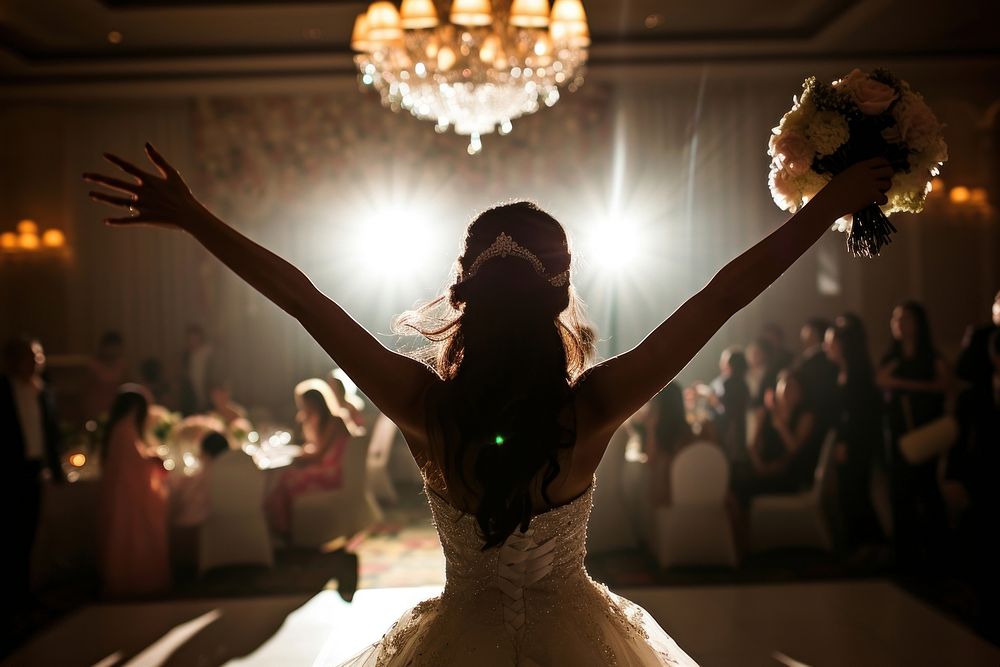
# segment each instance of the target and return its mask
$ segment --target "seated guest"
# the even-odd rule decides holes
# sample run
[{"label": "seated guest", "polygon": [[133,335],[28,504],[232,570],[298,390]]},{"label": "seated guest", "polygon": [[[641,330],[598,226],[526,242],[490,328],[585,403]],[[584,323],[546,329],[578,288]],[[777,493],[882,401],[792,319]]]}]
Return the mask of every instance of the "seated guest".
[{"label": "seated guest", "polygon": [[355,393],[348,392],[346,384],[342,378],[348,377],[340,369],[336,368],[328,374],[326,379],[331,388],[338,403],[344,410],[346,414],[356,427],[363,431],[366,427],[364,414],[365,402]]},{"label": "seated guest", "polygon": [[[209,489],[212,462],[220,456],[230,450],[229,443],[224,435],[216,431],[211,431],[201,440],[200,467],[195,475],[175,475],[170,478],[170,499],[172,531],[171,548],[173,562],[182,569],[192,569],[196,561],[198,529],[207,518],[210,510]],[[240,457],[245,455],[241,452],[236,452]]]},{"label": "seated guest", "polygon": [[301,382],[295,389],[295,398],[298,409],[296,420],[301,424],[304,440],[303,453],[290,468],[282,473],[275,488],[266,499],[266,510],[273,529],[278,533],[286,534],[290,531],[291,509],[295,497],[312,492],[336,489],[342,485],[342,464],[345,452],[351,441],[359,432],[347,412],[337,401],[328,383],[319,379],[312,379]]},{"label": "seated guest", "polygon": [[4,637],[23,613],[29,597],[30,561],[40,513],[43,471],[47,471],[57,483],[64,478],[59,459],[60,434],[51,393],[42,379],[45,357],[41,343],[29,338],[15,338],[6,343],[4,350],[5,372],[0,378],[0,453],[4,457],[0,469],[0,503],[8,509],[11,524],[6,533],[3,554],[4,583],[0,590],[0,618],[4,631],[0,631],[0,637]]},{"label": "seated guest", "polygon": [[810,488],[813,484],[822,436],[815,411],[806,401],[798,371],[785,370],[781,373],[773,397],[768,400],[758,420],[757,430],[749,448],[750,465],[735,467],[733,477],[733,491],[745,506],[752,496],[764,494],[796,493]]},{"label": "seated guest", "polygon": [[209,395],[212,407],[211,412],[216,416],[227,426],[231,425],[238,420],[246,420],[247,413],[245,408],[232,400],[230,386],[229,382],[223,381],[217,381],[210,384]]},{"label": "seated guest", "polygon": [[876,459],[884,450],[882,423],[882,396],[874,381],[874,371],[868,348],[866,332],[861,320],[851,314],[839,317],[825,335],[825,354],[838,366],[838,414],[835,422],[836,438],[837,492],[847,548],[852,549],[882,541],[883,534],[871,500],[873,467]]},{"label": "seated guest", "polygon": [[695,441],[695,436],[687,420],[683,394],[679,384],[675,381],[667,385],[649,404],[645,414],[644,425],[645,440],[644,449],[651,467],[654,481],[652,488],[652,500],[655,505],[666,506],[671,503],[671,468],[676,455],[685,447]]},{"label": "seated guest", "polygon": [[147,391],[139,385],[123,385],[113,403],[106,428],[103,446],[102,471],[99,506],[99,559],[105,594],[113,596],[131,596],[158,593],[168,588],[170,583],[167,518],[168,514],[166,472],[160,459],[153,455],[143,438],[150,398]]}]

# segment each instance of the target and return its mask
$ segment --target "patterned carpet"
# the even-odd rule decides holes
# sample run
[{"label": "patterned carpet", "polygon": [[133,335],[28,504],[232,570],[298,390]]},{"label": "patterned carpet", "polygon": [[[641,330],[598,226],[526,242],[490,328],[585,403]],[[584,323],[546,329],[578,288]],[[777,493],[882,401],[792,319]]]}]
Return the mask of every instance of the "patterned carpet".
[{"label": "patterned carpet", "polygon": [[395,506],[383,507],[386,517],[384,521],[373,529],[354,549],[359,556],[360,566],[359,588],[387,588],[438,585],[444,585],[445,563],[439,540],[432,524],[430,511],[425,498],[418,487],[399,488],[400,502]]}]

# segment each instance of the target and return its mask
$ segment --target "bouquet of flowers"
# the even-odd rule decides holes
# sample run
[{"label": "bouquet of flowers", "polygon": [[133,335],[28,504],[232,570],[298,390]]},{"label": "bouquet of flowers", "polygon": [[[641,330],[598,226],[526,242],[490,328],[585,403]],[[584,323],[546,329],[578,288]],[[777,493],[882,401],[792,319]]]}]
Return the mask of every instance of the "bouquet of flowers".
[{"label": "bouquet of flowers", "polygon": [[876,69],[869,74],[855,69],[846,76],[828,85],[811,76],[803,83],[803,93],[773,131],[767,153],[772,157],[769,184],[774,201],[780,208],[794,213],[839,173],[857,162],[874,157],[885,157],[895,169],[891,189],[887,192],[888,204],[882,207],[873,204],[837,224],[838,229],[847,233],[847,247],[856,256],[875,257],[897,229],[888,220],[888,215],[897,212],[921,212],[932,179],[947,158],[947,147],[942,135],[942,125],[919,93],[914,92],[907,83],[885,69]]}]

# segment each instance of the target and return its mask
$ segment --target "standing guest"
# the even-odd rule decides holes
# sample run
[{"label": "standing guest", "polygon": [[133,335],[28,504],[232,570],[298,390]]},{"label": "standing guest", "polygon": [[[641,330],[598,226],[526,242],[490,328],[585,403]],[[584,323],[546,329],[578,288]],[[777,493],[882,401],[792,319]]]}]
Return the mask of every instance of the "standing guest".
[{"label": "standing guest", "polygon": [[967,485],[967,479],[976,473],[970,452],[974,415],[980,413],[982,408],[991,404],[994,391],[994,370],[989,348],[989,340],[1000,328],[1000,292],[997,292],[992,307],[992,323],[978,328],[969,327],[966,332],[956,366],[955,373],[958,379],[964,382],[965,386],[959,395],[957,410],[961,431],[958,444],[949,452],[949,478],[957,479]]},{"label": "standing guest", "polygon": [[304,439],[303,453],[288,470],[284,471],[278,480],[276,487],[266,498],[265,507],[272,527],[278,534],[286,534],[290,531],[292,505],[296,497],[312,492],[336,489],[342,485],[344,454],[352,439],[359,434],[348,414],[337,401],[328,383],[319,378],[302,381],[295,389],[295,398],[298,411],[296,418],[301,425]]},{"label": "standing guest", "polygon": [[648,404],[644,419],[644,449],[649,458],[654,482],[652,486],[652,502],[657,506],[666,506],[672,503],[671,470],[674,459],[681,450],[695,441],[695,436],[686,416],[683,393],[679,383],[672,381]]},{"label": "standing guest", "polygon": [[126,380],[127,369],[123,336],[118,331],[106,331],[100,338],[96,355],[90,362],[90,380],[86,401],[87,405],[86,412],[87,416],[94,419],[107,415],[120,387]]},{"label": "standing guest", "polygon": [[751,408],[758,408],[763,405],[764,395],[769,391],[773,391],[777,381],[777,376],[782,368],[775,365],[774,360],[774,350],[768,339],[761,337],[746,347],[746,355],[748,367],[746,378],[747,385],[750,393]]},{"label": "standing guest", "polygon": [[99,550],[101,574],[105,593],[112,597],[146,595],[161,592],[169,588],[168,514],[166,474],[161,461],[143,439],[150,400],[148,392],[139,385],[124,385],[113,403],[105,433],[99,506],[100,512]]},{"label": "standing guest", "polygon": [[747,437],[746,425],[751,398],[746,378],[748,368],[747,361],[742,349],[736,346],[725,349],[720,358],[720,375],[712,383],[708,399],[715,413],[716,429],[720,444],[731,462],[746,461]]},{"label": "standing guest", "polygon": [[759,418],[757,430],[749,448],[750,465],[734,467],[733,491],[744,507],[754,495],[764,494],[796,493],[810,488],[814,481],[822,435],[817,427],[818,421],[815,410],[808,403],[798,371],[786,370],[781,373],[773,397],[769,397]]},{"label": "standing guest", "polygon": [[163,364],[159,359],[151,357],[143,360],[140,365],[139,372],[141,382],[149,391],[152,396],[153,403],[157,405],[170,406],[172,405],[171,387],[165,376]]},{"label": "standing guest", "polygon": [[835,426],[839,368],[825,354],[823,349],[824,337],[831,324],[825,319],[815,317],[810,319],[801,327],[800,336],[802,352],[797,362],[806,399],[815,411],[817,419],[817,428],[824,433]]},{"label": "standing guest", "polygon": [[183,354],[183,365],[181,377],[180,400],[180,406],[182,413],[186,416],[210,410],[209,385],[212,375],[212,366],[213,350],[206,338],[203,328],[197,324],[192,324],[187,327],[186,334],[186,347]]},{"label": "standing guest", "polygon": [[247,417],[247,412],[245,408],[232,400],[230,385],[229,381],[218,381],[212,382],[209,392],[211,407],[211,412],[218,417],[227,427],[238,420],[245,420]]},{"label": "standing guest", "polygon": [[796,356],[788,349],[784,331],[777,323],[769,322],[763,326],[760,337],[763,340],[767,341],[770,346],[772,355],[772,367],[775,371],[775,375],[783,369],[791,367]]},{"label": "standing guest", "polygon": [[872,503],[872,474],[875,457],[883,452],[882,409],[882,397],[874,381],[874,369],[869,353],[866,333],[861,320],[851,314],[838,317],[826,334],[824,347],[827,355],[838,367],[838,416],[835,422],[836,436],[835,458],[837,466],[838,497],[841,516],[844,523],[845,541],[849,550],[883,541],[882,531]]},{"label": "standing guest", "polygon": [[4,457],[0,469],[0,500],[10,519],[3,546],[3,585],[0,589],[3,636],[10,632],[23,617],[24,609],[29,600],[30,562],[40,512],[43,471],[47,470],[54,482],[62,482],[63,474],[59,459],[60,435],[52,397],[42,378],[45,361],[44,349],[37,340],[22,337],[9,340],[4,347],[5,374],[0,377],[0,451]]},{"label": "standing guest", "polygon": [[901,569],[911,571],[933,564],[944,545],[947,513],[937,478],[938,458],[914,465],[904,459],[899,448],[899,439],[906,433],[931,422],[944,415],[946,393],[949,387],[948,367],[935,348],[927,314],[922,305],[914,301],[907,301],[894,308],[890,323],[892,340],[881,362],[875,382],[885,393],[888,410],[888,422],[891,440],[894,535],[897,562]]}]

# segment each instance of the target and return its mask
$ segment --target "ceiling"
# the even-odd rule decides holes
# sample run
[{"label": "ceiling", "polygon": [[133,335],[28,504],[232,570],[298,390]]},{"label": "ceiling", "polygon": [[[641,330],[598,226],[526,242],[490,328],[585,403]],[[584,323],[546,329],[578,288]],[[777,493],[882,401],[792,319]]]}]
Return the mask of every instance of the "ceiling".
[{"label": "ceiling", "polygon": [[[292,78],[354,72],[348,42],[353,20],[369,3],[350,0],[309,0],[290,2],[259,0],[0,0],[0,86],[19,86],[138,81],[207,80],[261,76]],[[994,0],[959,0],[952,4],[933,0],[584,0],[593,34],[592,66],[664,63],[875,57],[940,59],[1000,56],[1000,4]]]}]

